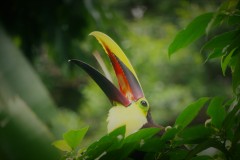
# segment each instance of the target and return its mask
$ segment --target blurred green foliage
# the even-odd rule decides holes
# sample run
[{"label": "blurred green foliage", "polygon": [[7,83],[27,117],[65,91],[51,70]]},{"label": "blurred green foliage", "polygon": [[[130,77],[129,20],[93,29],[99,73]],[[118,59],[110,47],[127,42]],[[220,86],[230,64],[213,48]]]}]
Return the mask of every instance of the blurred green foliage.
[{"label": "blurred green foliage", "polygon": [[[211,98],[207,97],[203,97],[188,105],[176,118],[174,125],[165,127],[160,133],[160,128],[143,128],[136,132],[124,138],[125,130],[125,126],[121,127],[106,135],[91,144],[85,149],[80,149],[80,152],[74,151],[77,153],[67,151],[64,158],[68,158],[80,160],[91,159],[102,159],[106,160],[114,159],[121,160],[125,159],[160,160],[188,160],[192,159],[197,160],[204,160],[223,159],[234,160],[240,158],[240,100],[240,49],[239,45],[240,31],[239,25],[240,15],[240,5],[239,1],[232,1],[230,0],[222,3],[220,7],[214,12],[205,13],[198,16],[194,19],[183,29],[175,36],[168,49],[168,53],[170,57],[176,52],[192,43],[205,34],[208,35],[213,32],[224,27],[226,30],[215,34],[215,36],[210,38],[203,46],[201,51],[206,52],[207,58],[206,62],[217,58],[221,58],[220,67],[224,76],[228,67],[231,71],[232,79],[232,97],[225,96],[215,96]],[[206,118],[197,124],[193,123],[198,116],[203,116],[203,112],[208,115],[208,120]],[[64,145],[60,144],[56,146],[60,148]],[[85,129],[83,134],[85,134]]]},{"label": "blurred green foliage", "polygon": [[[226,68],[226,77],[222,77],[220,66],[217,60],[205,63],[206,53],[199,54],[199,48],[207,40],[202,37],[196,44],[181,50],[179,54],[172,56],[170,61],[167,53],[169,45],[180,28],[184,27],[194,18],[204,12],[214,11],[222,1],[203,2],[199,0],[193,1],[172,1],[143,0],[119,1],[113,0],[101,1],[85,0],[41,1],[37,2],[26,0],[19,1],[15,0],[3,1],[0,7],[0,56],[0,81],[1,85],[0,104],[0,137],[1,141],[0,148],[0,156],[4,159],[22,159],[28,152],[27,148],[34,149],[27,154],[36,158],[36,149],[40,155],[49,155],[50,158],[39,156],[39,159],[55,159],[60,154],[48,142],[58,139],[66,130],[79,128],[86,125],[90,126],[85,142],[87,145],[106,133],[106,116],[111,105],[105,96],[95,83],[84,73],[68,64],[68,59],[74,58],[83,60],[94,66],[98,65],[92,54],[97,50],[101,55],[111,73],[113,74],[109,61],[98,43],[87,35],[95,29],[106,33],[118,43],[130,59],[137,73],[146,96],[150,102],[154,121],[163,124],[173,124],[177,115],[191,102],[201,96],[231,96],[230,81],[230,69]],[[27,117],[28,122],[23,121],[23,124],[15,124],[15,122],[21,122],[17,117]],[[40,131],[31,133],[35,138],[28,137],[25,132],[27,130]],[[216,33],[227,28],[220,28]],[[20,107],[27,109],[18,111]],[[211,32],[210,37],[216,34]],[[14,137],[20,140],[15,142]],[[43,144],[38,146],[40,140]],[[14,116],[9,111],[14,111]],[[12,119],[14,123],[10,123]]]}]

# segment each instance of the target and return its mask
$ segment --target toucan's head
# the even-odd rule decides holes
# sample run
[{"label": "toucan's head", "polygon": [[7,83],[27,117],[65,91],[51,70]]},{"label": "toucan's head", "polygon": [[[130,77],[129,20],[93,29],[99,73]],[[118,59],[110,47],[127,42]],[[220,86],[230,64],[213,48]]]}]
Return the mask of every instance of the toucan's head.
[{"label": "toucan's head", "polygon": [[109,132],[122,125],[126,125],[126,135],[130,134],[141,128],[147,121],[146,117],[149,110],[149,106],[148,102],[145,97],[137,76],[130,62],[121,49],[110,37],[103,33],[96,31],[89,34],[93,35],[100,43],[104,49],[110,59],[118,80],[119,88],[115,87],[115,85],[106,78],[99,72],[95,69],[89,65],[79,60],[73,59],[69,61],[72,62],[79,66],[88,73],[104,92],[112,103],[114,107],[110,110],[108,118],[108,130]]}]

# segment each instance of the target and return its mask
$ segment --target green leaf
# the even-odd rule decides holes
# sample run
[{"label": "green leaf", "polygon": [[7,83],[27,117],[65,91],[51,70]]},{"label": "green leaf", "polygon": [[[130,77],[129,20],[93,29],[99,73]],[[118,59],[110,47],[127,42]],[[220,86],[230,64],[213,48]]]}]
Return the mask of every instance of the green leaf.
[{"label": "green leaf", "polygon": [[3,29],[0,24],[0,51],[1,57],[5,57],[0,59],[0,72],[4,77],[14,93],[14,94],[19,95],[22,100],[26,103],[38,118],[47,124],[51,125],[50,130],[51,128],[60,129],[64,127],[60,124],[53,123],[53,119],[56,119],[59,115],[57,108],[52,99],[49,93],[43,83],[39,78],[34,70],[36,70],[32,66],[26,59],[24,55],[12,42],[11,38],[7,36]]},{"label": "green leaf", "polygon": [[[142,129],[133,134],[130,135],[124,139],[121,147],[112,149],[110,150],[108,149],[104,151],[107,151],[107,155],[103,158],[106,159],[126,159],[132,151],[138,148],[138,149],[144,145],[146,140],[157,134],[159,132],[160,128],[146,128]],[[118,155],[117,157],[115,156]],[[113,141],[112,143],[114,143]]]},{"label": "green leaf", "polygon": [[84,127],[86,128],[83,128],[79,130],[71,130],[63,134],[63,137],[64,139],[71,148],[74,149],[80,144],[88,129],[88,127]]},{"label": "green leaf", "polygon": [[62,151],[71,152],[72,150],[73,149],[69,146],[65,140],[59,140],[55,141],[51,144]]},{"label": "green leaf", "polygon": [[202,98],[191,104],[187,107],[184,110],[178,117],[176,120],[175,125],[175,127],[179,127],[184,128],[195,118],[200,110],[209,99],[209,98],[204,97],[206,98]]},{"label": "green leaf", "polygon": [[240,71],[240,62],[239,64],[240,60],[240,53],[236,53],[239,54],[232,58],[237,62],[233,69],[232,78],[232,82],[233,92],[239,96],[240,94],[240,73],[239,75]]},{"label": "green leaf", "polygon": [[115,137],[121,135],[122,135],[124,139],[124,135],[126,131],[126,126],[122,126],[118,128],[109,133],[107,136],[107,137],[111,136],[109,137]]},{"label": "green leaf", "polygon": [[171,150],[168,154],[171,160],[183,160],[186,156],[188,153],[188,151],[187,150],[175,149],[173,150]]},{"label": "green leaf", "polygon": [[139,141],[150,138],[155,135],[160,131],[160,128],[146,128],[142,129],[133,134],[129,135],[124,141],[124,143],[129,143]]},{"label": "green leaf", "polygon": [[204,155],[200,156],[197,156],[192,158],[191,160],[214,160],[212,157]]},{"label": "green leaf", "polygon": [[202,47],[201,52],[204,50],[208,50],[219,49],[223,50],[223,48],[224,48],[230,44],[231,44],[232,40],[236,37],[238,32],[240,31],[238,30],[232,30],[234,31],[230,31],[216,36],[210,40]]},{"label": "green leaf", "polygon": [[188,154],[185,159],[187,160],[191,160],[194,156],[195,158],[197,154],[205,150],[210,148],[211,147],[215,148],[219,150],[224,153],[227,153],[227,151],[223,144],[216,139],[207,139],[203,140],[200,144],[199,142],[193,149],[188,152]]},{"label": "green leaf", "polygon": [[236,126],[236,120],[238,116],[238,114],[236,113],[238,113],[240,109],[240,105],[237,98],[235,98],[230,105],[230,109],[229,107],[228,112],[225,119],[224,120],[222,125],[226,132],[226,136],[229,140],[233,141],[234,131],[235,133],[235,131],[231,129],[233,128],[235,124]]},{"label": "green leaf", "polygon": [[120,156],[119,154],[119,159],[126,159],[126,158],[134,149],[139,148],[143,145],[145,144],[146,139],[148,139],[157,134],[160,130],[160,128],[145,128],[143,129],[142,129],[133,134],[132,134],[127,137],[126,138],[123,143],[124,143],[122,147],[119,152],[122,154]]},{"label": "green leaf", "polygon": [[108,152],[114,150],[121,147],[123,142],[126,128],[127,127],[123,126],[116,129],[107,135],[106,135],[99,140],[94,143],[93,143],[88,147],[86,151],[81,158],[82,159],[94,159],[105,156],[108,156]]},{"label": "green leaf", "polygon": [[154,136],[153,138],[147,139],[145,142],[140,148],[141,151],[150,152],[159,152],[165,148],[167,144],[166,143],[166,142],[159,137],[155,138]]},{"label": "green leaf", "polygon": [[205,61],[205,64],[209,59],[218,58],[216,57],[221,57],[223,55],[222,50],[223,49],[216,48],[218,49],[213,49],[211,53],[209,53]]},{"label": "green leaf", "polygon": [[179,128],[174,127],[169,129],[163,134],[164,135],[160,138],[165,141],[171,140],[175,137],[179,130]]},{"label": "green leaf", "polygon": [[53,146],[49,145],[53,141],[54,137],[49,128],[31,109],[27,104],[10,89],[9,84],[5,80],[3,75],[0,79],[1,88],[0,91],[0,149],[1,154],[0,159],[8,159],[32,159],[36,160],[49,159],[59,159],[60,154]]},{"label": "green leaf", "polygon": [[168,49],[168,53],[170,57],[174,52],[175,52],[182,48],[187,46],[194,41],[202,36],[205,32],[208,24],[212,18],[213,17],[213,13],[205,13],[207,14],[203,14],[197,17],[183,30],[179,32],[173,41],[170,45]]},{"label": "green leaf", "polygon": [[212,19],[211,20],[208,24],[206,28],[206,34],[210,34],[209,33],[215,26],[219,26],[218,25],[223,23],[227,16],[226,15],[221,13],[222,12],[215,12]]},{"label": "green leaf", "polygon": [[[213,27],[214,26],[215,26],[219,24],[223,24],[224,22],[229,25],[229,24],[232,25],[230,20],[231,16],[236,15],[238,16],[239,15],[238,12],[240,12],[236,8],[238,5],[238,1],[240,0],[236,0],[232,1],[231,0],[223,2],[219,8],[215,13],[206,30],[207,34]],[[236,21],[235,22],[236,24]]]},{"label": "green leaf", "polygon": [[230,53],[228,53],[222,57],[221,62],[221,66],[224,77],[225,75],[226,69],[231,60],[233,54],[236,49],[237,48],[233,49]]},{"label": "green leaf", "polygon": [[239,0],[228,0],[230,1],[226,1],[222,3],[219,9],[219,11],[229,11],[237,9],[235,8],[238,7]]},{"label": "green leaf", "polygon": [[222,128],[221,127],[226,115],[226,110],[225,112],[224,106],[222,106],[224,99],[220,97],[214,97],[211,101],[208,107],[207,114],[211,117],[212,121],[211,119],[212,124],[218,128]]},{"label": "green leaf", "polygon": [[0,153],[0,159],[32,159],[36,160],[49,159],[59,159],[60,153],[56,148],[50,145],[54,139],[55,135],[59,133],[53,131],[59,131],[64,128],[62,124],[58,123],[56,120],[60,116],[56,106],[52,100],[50,95],[37,75],[32,65],[26,59],[26,57],[12,41],[12,37],[8,36],[0,24],[0,82],[1,86],[0,93]]},{"label": "green leaf", "polygon": [[[108,149],[108,151],[114,150],[120,148],[122,145],[124,140],[125,130],[126,132],[126,128],[127,127],[123,126],[121,127],[113,132],[112,132],[108,135],[114,138],[112,139],[115,139],[115,142],[113,143],[112,144]],[[117,142],[116,140],[117,138]]]},{"label": "green leaf", "polygon": [[196,125],[198,126],[194,126],[192,127],[186,128],[181,132],[178,134],[179,139],[180,138],[182,139],[176,142],[177,145],[189,144],[193,144],[201,142],[201,141],[206,139],[207,138],[211,136],[212,130],[211,128],[206,128],[205,126],[201,125]]},{"label": "green leaf", "polygon": [[240,18],[239,14],[240,16],[240,11],[238,10],[236,10],[236,14],[232,15],[231,14],[228,18],[228,24],[231,25],[236,25],[240,24]]}]

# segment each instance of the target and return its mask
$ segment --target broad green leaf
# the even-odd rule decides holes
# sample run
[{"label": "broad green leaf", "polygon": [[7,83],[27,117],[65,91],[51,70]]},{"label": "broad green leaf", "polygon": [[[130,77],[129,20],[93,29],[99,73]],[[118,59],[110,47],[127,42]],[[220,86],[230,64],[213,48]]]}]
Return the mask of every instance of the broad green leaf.
[{"label": "broad green leaf", "polygon": [[62,130],[61,129],[63,126],[60,124],[53,123],[53,120],[57,118],[58,114],[56,106],[51,98],[49,93],[40,79],[36,73],[33,68],[26,59],[23,53],[14,45],[9,37],[5,33],[0,24],[0,56],[1,54],[0,63],[0,73],[4,77],[11,88],[11,90],[21,98],[42,121],[52,126],[51,128]]},{"label": "broad green leaf", "polygon": [[220,140],[214,139],[209,139],[211,138],[203,140],[200,144],[199,142],[196,146],[195,145],[193,149],[188,152],[188,154],[185,159],[187,160],[191,160],[194,156],[195,158],[197,154],[205,150],[210,148],[211,147],[215,148],[223,152],[223,154],[226,150],[224,146],[221,142],[218,141]]},{"label": "broad green leaf", "polygon": [[171,150],[168,154],[168,156],[169,156],[171,160],[184,160],[184,159],[188,153],[188,151],[186,150],[181,149],[183,150],[180,149],[173,149],[175,150]]},{"label": "broad green leaf", "polygon": [[208,50],[221,49],[222,51],[222,55],[223,53],[223,49],[228,46],[237,35],[237,33],[240,31],[238,30],[232,30],[234,31],[230,31],[216,36],[210,40],[202,47],[201,52],[204,50]]},{"label": "broad green leaf", "polygon": [[[107,157],[111,157],[115,159],[118,159],[123,160],[127,158],[131,152],[132,152],[138,148],[139,148],[140,144],[136,142],[131,142],[127,143],[123,143],[123,145],[121,146],[122,147],[115,150],[112,150]],[[115,156],[118,155],[118,157]]]},{"label": "broad green leaf", "polygon": [[124,138],[126,127],[124,126],[121,127],[116,129],[110,133],[101,138],[100,140],[93,143],[88,147],[86,151],[80,159],[95,159],[100,157],[107,156],[109,151],[111,151],[120,147],[121,147]]},{"label": "broad green leaf", "polygon": [[62,151],[71,152],[72,150],[73,149],[69,146],[65,140],[58,140],[54,142],[51,144]]},{"label": "broad green leaf", "polygon": [[24,101],[11,90],[8,83],[5,79],[5,77],[1,77],[0,80],[1,87],[0,92],[0,149],[1,154],[0,159],[32,159],[36,160],[49,159],[59,159],[60,155],[57,149],[50,145],[54,138],[54,136],[47,125],[38,117]]},{"label": "broad green leaf", "polygon": [[[123,126],[121,127],[120,127],[116,129],[110,133],[104,136],[98,141],[92,144],[88,147],[87,152],[94,150],[103,144],[105,145],[106,144],[110,142],[110,143],[112,144],[108,144],[110,145],[106,147],[110,147],[110,146],[115,144],[112,142],[121,142],[124,138],[126,128],[127,127]],[[117,141],[115,141],[111,142],[112,140],[113,139],[117,139]]]},{"label": "broad green leaf", "polygon": [[79,158],[81,159],[94,159],[102,155],[103,153],[107,153],[106,151],[113,142],[110,142],[114,139],[109,139],[108,141],[102,142],[98,143],[100,142],[96,142],[92,144],[91,144],[84,154]]},{"label": "broad green leaf", "polygon": [[[133,134],[130,135],[123,140],[123,146],[122,144],[121,148],[115,148],[115,150],[110,150],[111,151],[111,152],[107,154],[104,158],[105,159],[120,159],[122,160],[127,158],[132,151],[136,149],[141,147],[141,146],[145,144],[145,140],[150,138],[159,132],[160,128],[144,128],[146,129],[142,129]],[[108,152],[109,150],[105,150]],[[117,157],[115,156],[118,155]]]},{"label": "broad green leaf", "polygon": [[159,137],[156,138],[154,137],[146,140],[145,140],[144,144],[142,144],[140,148],[139,149],[139,150],[147,152],[159,152],[165,148],[167,144],[166,141],[163,140]]},{"label": "broad green leaf", "polygon": [[207,113],[211,118],[211,120],[212,124],[218,128],[221,128],[224,118],[225,120],[226,112],[224,106],[222,105],[224,100],[223,98],[219,97],[214,97],[211,101],[208,107]]},{"label": "broad green leaf", "polygon": [[[225,22],[227,24],[229,24],[230,17],[233,15],[239,15],[238,13],[238,9],[235,8],[238,6],[238,1],[240,0],[229,0],[224,2],[223,2],[217,11],[214,15],[211,21],[210,21],[206,30],[207,35],[211,29],[212,29],[214,25],[215,26],[219,24],[221,24]],[[231,14],[228,13],[232,12],[231,13]]]},{"label": "broad green leaf", "polygon": [[228,112],[226,116],[226,117],[223,122],[223,128],[225,129],[226,133],[226,135],[227,139],[232,141],[234,136],[235,131],[233,130],[232,129],[236,123],[236,120],[238,116],[237,112],[238,113],[240,109],[240,105],[238,101],[238,99],[235,99],[230,106],[229,110],[228,108]]},{"label": "broad green leaf", "polygon": [[204,155],[200,156],[197,156],[192,158],[191,160],[214,160],[212,157]]},{"label": "broad green leaf", "polygon": [[[219,24],[223,24],[224,23],[228,24],[229,22],[229,18],[233,15],[238,15],[238,13],[236,13],[237,9],[235,9],[238,3],[238,0],[234,0],[234,1],[229,0],[224,2],[223,2],[216,12],[215,13],[211,21],[210,21],[206,30],[207,35],[211,29],[215,26]],[[228,13],[231,12],[231,14]]]},{"label": "broad green leaf", "polygon": [[240,153],[239,155],[240,147],[240,143],[236,144],[236,148],[235,146],[236,151],[234,152],[232,156],[233,158],[233,159],[237,160],[240,159]]},{"label": "broad green leaf", "polygon": [[186,128],[181,132],[178,134],[179,139],[180,138],[182,139],[176,142],[177,145],[187,144],[191,144],[198,143],[205,139],[206,139],[206,138],[211,136],[212,130],[211,128],[207,128],[203,125],[196,125],[198,126],[194,126],[192,127]]},{"label": "broad green leaf", "polygon": [[229,15],[228,20],[228,24],[231,25],[236,25],[240,24],[240,18],[239,14],[240,16],[240,11],[238,10],[236,10],[236,14],[232,15]]},{"label": "broad green leaf", "polygon": [[184,110],[178,117],[176,120],[175,125],[175,127],[179,127],[184,128],[196,117],[200,110],[209,99],[209,98],[204,97],[206,98],[202,98],[191,104],[187,107]]},{"label": "broad green leaf", "polygon": [[212,18],[213,17],[213,13],[205,13],[207,14],[203,14],[197,17],[183,30],[179,32],[173,41],[170,45],[168,49],[168,53],[169,55],[170,56],[177,51],[182,48],[187,46],[202,36],[205,32],[208,24]]},{"label": "broad green leaf", "polygon": [[114,150],[121,147],[123,143],[125,136],[124,138],[125,134],[126,128],[127,127],[123,126],[121,127],[113,132],[112,132],[108,135],[115,138],[114,139],[117,139],[117,141],[115,140],[115,141],[108,149],[108,151]]},{"label": "broad green leaf", "polygon": [[146,128],[142,129],[133,134],[132,134],[127,137],[126,138],[124,141],[124,143],[127,143],[139,141],[150,138],[155,135],[160,131],[160,128]]},{"label": "broad green leaf", "polygon": [[143,160],[158,160],[162,153],[160,152],[147,152],[146,155],[145,155]]},{"label": "broad green leaf", "polygon": [[[109,133],[107,136],[114,137],[121,135],[124,135],[126,130],[126,126],[122,126],[118,128]],[[123,136],[123,138],[124,138],[124,137]]]},{"label": "broad green leaf", "polygon": [[227,16],[226,15],[219,12],[215,12],[217,13],[214,13],[213,17],[209,23],[208,24],[206,28],[206,34],[208,35],[211,30],[216,26],[218,26],[218,25],[223,23]]},{"label": "broad green leaf", "polygon": [[239,1],[240,0],[230,0],[223,2],[220,7],[219,10],[220,11],[228,11],[235,10],[238,5]]},{"label": "broad green leaf", "polygon": [[171,140],[175,137],[179,130],[179,128],[174,127],[169,129],[163,134],[164,135],[160,138],[165,141]]},{"label": "broad green leaf", "polygon": [[233,54],[236,49],[237,48],[234,49],[229,53],[223,56],[221,60],[221,66],[224,77],[225,75],[226,69],[231,60]]},{"label": "broad green leaf", "polygon": [[236,53],[239,55],[234,56],[233,59],[236,60],[237,63],[236,64],[233,69],[232,78],[232,84],[233,92],[239,96],[240,94],[240,73],[239,75],[240,71],[240,62],[239,64],[240,60],[240,53]]},{"label": "broad green leaf", "polygon": [[71,130],[63,134],[63,137],[64,139],[71,148],[74,149],[80,144],[88,129],[88,127],[84,127],[86,128],[83,128],[79,130]]},{"label": "broad green leaf", "polygon": [[223,54],[222,49],[216,48],[218,49],[213,49],[211,53],[209,53],[205,61],[205,64],[209,59],[218,58],[216,57],[221,57]]},{"label": "broad green leaf", "polygon": [[[240,29],[239,31],[234,39],[232,39],[232,41],[228,48],[227,49],[228,53],[229,52],[233,50],[236,49],[236,52],[240,52],[239,51],[240,46],[239,48],[240,34]],[[235,53],[232,55],[237,55]]]}]

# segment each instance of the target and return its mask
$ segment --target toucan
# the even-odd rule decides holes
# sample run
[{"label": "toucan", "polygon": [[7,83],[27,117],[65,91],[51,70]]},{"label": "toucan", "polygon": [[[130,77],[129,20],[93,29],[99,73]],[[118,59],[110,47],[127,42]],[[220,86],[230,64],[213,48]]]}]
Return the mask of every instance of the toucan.
[{"label": "toucan", "polygon": [[132,66],[130,62],[120,47],[110,37],[103,33],[98,31],[94,31],[89,34],[94,36],[99,42],[105,51],[109,58],[114,69],[118,82],[119,87],[117,87],[109,80],[98,71],[94,68],[86,63],[80,60],[74,59],[68,60],[77,65],[89,74],[89,75],[98,85],[103,91],[109,99],[113,106],[109,111],[107,119],[107,129],[109,133],[118,128],[125,125],[126,129],[125,136],[127,136],[137,131],[143,127],[162,127],[155,124],[152,120],[150,112],[150,108],[149,103],[145,97],[144,93],[136,73]]}]

